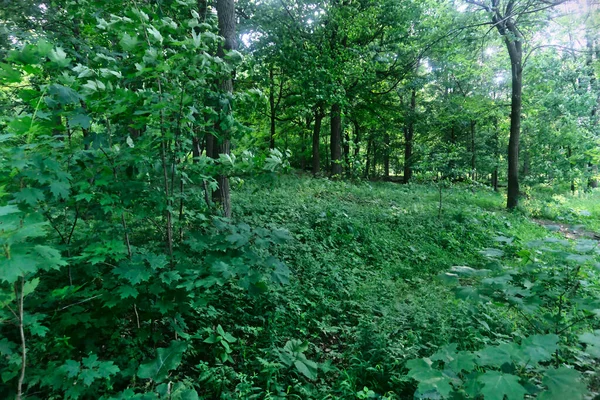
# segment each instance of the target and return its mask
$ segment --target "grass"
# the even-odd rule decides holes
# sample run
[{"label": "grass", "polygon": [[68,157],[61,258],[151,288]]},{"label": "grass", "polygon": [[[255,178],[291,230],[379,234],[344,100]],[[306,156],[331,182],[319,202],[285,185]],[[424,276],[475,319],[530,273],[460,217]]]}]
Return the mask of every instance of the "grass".
[{"label": "grass", "polygon": [[[356,398],[356,393],[367,387],[380,394],[388,393],[389,398],[406,398],[414,393],[414,384],[405,375],[404,363],[411,358],[427,355],[443,344],[456,341],[464,349],[473,349],[515,334],[514,317],[492,307],[477,310],[459,300],[437,279],[437,275],[456,265],[483,268],[490,261],[479,252],[496,244],[494,236],[513,237],[518,245],[554,234],[527,217],[538,217],[545,206],[556,211],[556,219],[568,211],[592,229],[599,223],[600,203],[595,205],[598,196],[535,198],[525,201],[521,210],[509,213],[504,209],[505,197],[488,189],[459,185],[443,189],[443,213],[438,217],[439,197],[438,188],[433,185],[400,185],[393,183],[354,183],[288,176],[275,181],[266,190],[264,184],[246,182],[236,188],[233,201],[236,218],[255,226],[287,228],[294,238],[277,251],[295,273],[292,283],[281,291],[276,309],[269,316],[270,330],[280,336],[274,340],[282,344],[291,339],[309,340],[311,358],[332,367],[330,372],[321,374],[315,389],[297,386],[294,391],[303,398],[322,398],[327,395],[343,398]],[[585,217],[575,211],[584,209],[590,210],[590,217]]]}]

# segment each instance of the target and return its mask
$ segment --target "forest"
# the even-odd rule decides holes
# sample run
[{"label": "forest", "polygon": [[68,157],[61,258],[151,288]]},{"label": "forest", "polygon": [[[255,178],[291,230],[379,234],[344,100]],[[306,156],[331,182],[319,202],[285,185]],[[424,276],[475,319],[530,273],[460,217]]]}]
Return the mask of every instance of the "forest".
[{"label": "forest", "polygon": [[165,399],[370,399],[577,400],[600,399],[600,57],[600,1],[589,0],[0,0],[0,399]]}]

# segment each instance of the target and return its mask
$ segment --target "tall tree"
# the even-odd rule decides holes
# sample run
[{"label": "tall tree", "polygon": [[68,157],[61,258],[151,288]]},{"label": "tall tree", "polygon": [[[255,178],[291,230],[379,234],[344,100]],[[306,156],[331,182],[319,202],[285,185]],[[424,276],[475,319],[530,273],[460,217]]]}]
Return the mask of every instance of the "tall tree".
[{"label": "tall tree", "polygon": [[[224,58],[227,51],[231,51],[237,48],[236,26],[235,13],[235,0],[217,0],[216,5],[219,34],[225,39],[223,44],[219,45],[217,53],[219,57]],[[233,92],[233,78],[230,73],[229,76],[222,78],[220,85],[221,89],[225,95],[224,107],[222,111],[223,117],[219,124],[222,135],[222,141],[218,149],[219,153],[224,154],[230,154],[231,132],[232,127],[229,122],[233,120],[230,117],[232,112],[231,105],[231,96]],[[231,205],[229,180],[227,176],[221,175],[218,180],[219,186],[215,195],[222,205],[224,216],[231,217]]]},{"label": "tall tree", "polygon": [[524,37],[520,28],[520,19],[525,16],[543,11],[565,2],[567,0],[538,0],[523,2],[516,0],[466,0],[467,3],[472,4],[485,11],[491,16],[490,24],[495,27],[504,40],[511,62],[511,103],[510,132],[508,150],[508,185],[507,208],[512,209],[517,207],[519,199],[519,144],[521,128],[522,102],[523,78],[523,51]]}]

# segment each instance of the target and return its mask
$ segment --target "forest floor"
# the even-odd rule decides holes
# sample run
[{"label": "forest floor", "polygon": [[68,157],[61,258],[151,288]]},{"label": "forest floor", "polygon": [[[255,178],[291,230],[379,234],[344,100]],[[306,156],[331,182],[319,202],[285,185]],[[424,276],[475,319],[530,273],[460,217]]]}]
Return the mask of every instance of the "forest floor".
[{"label": "forest floor", "polygon": [[[320,372],[322,378],[313,390],[345,398],[372,390],[380,394],[388,393],[389,398],[412,398],[416,385],[406,374],[406,360],[431,354],[442,345],[455,342],[464,350],[477,350],[483,345],[523,335],[511,315],[502,309],[490,307],[476,313],[468,303],[457,300],[453,292],[436,277],[455,266],[466,266],[477,269],[485,268],[490,262],[489,255],[501,247],[504,255],[500,261],[509,264],[521,263],[518,254],[530,241],[565,235],[569,238],[591,237],[600,230],[600,193],[575,195],[551,195],[548,188],[533,191],[517,211],[505,211],[505,196],[485,187],[458,185],[443,189],[442,214],[438,215],[439,193],[436,185],[400,185],[388,182],[368,182],[354,183],[289,176],[269,183],[244,182],[235,188],[233,201],[236,218],[253,226],[275,227],[289,230],[293,239],[278,249],[278,255],[293,270],[294,278],[278,295],[281,299],[269,328],[278,335],[281,343],[291,339],[307,340],[310,344],[309,357],[331,367],[333,372]],[[299,395],[310,397],[319,395],[306,392]]]}]

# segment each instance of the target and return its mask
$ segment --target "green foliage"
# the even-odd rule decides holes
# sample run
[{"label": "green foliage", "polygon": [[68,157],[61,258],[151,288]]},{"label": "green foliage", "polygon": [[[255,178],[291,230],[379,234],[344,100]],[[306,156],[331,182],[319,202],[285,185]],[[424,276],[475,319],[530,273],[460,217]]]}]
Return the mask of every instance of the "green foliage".
[{"label": "green foliage", "polygon": [[168,348],[161,348],[157,349],[157,358],[147,363],[141,364],[136,375],[142,379],[149,379],[157,383],[163,382],[167,377],[170,371],[177,368],[181,362],[182,355],[187,350],[187,343],[180,341],[173,341]]},{"label": "green foliage", "polygon": [[[225,48],[214,5],[190,0],[47,2],[14,0],[0,7],[0,314],[0,392],[5,398],[128,399],[353,399],[456,398],[515,399],[525,397],[575,399],[596,394],[600,338],[597,265],[598,194],[542,195],[543,188],[528,189],[522,212],[503,213],[504,198],[483,185],[491,172],[502,180],[507,127],[505,61],[496,50],[499,43],[467,12],[457,11],[453,2],[412,1],[280,2],[237,1],[235,11],[242,37],[240,51]],[[594,111],[597,88],[596,55],[584,59],[541,47],[529,57],[523,126],[523,170],[529,167],[528,185],[543,182],[574,184],[578,190],[595,177],[597,126]],[[353,182],[278,176],[294,167],[306,167],[315,152],[323,164],[340,165]],[[342,160],[332,161],[322,142],[333,104],[342,109]],[[412,167],[417,182],[436,181],[436,185],[363,182],[360,178],[387,175],[396,182],[403,167]],[[584,225],[588,240],[565,241],[565,223]],[[221,203],[231,188],[234,218],[224,218]],[[525,215],[550,219],[545,228],[530,222]],[[535,18],[522,21],[534,27]]]}]

